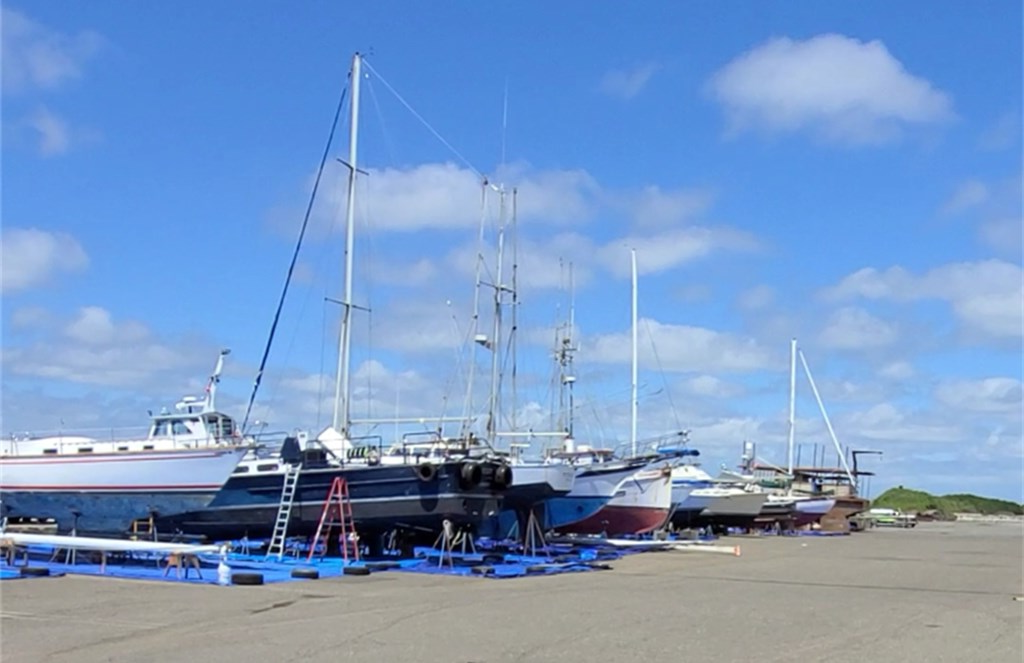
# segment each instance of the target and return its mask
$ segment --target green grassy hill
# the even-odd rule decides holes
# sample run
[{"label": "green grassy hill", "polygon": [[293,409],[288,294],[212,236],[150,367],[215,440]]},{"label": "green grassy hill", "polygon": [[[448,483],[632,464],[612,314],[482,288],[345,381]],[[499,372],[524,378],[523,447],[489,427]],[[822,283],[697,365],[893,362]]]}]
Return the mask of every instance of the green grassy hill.
[{"label": "green grassy hill", "polygon": [[923,491],[907,489],[900,486],[886,491],[871,502],[873,507],[898,509],[904,512],[919,512],[929,510],[935,510],[945,514],[962,513],[974,513],[986,515],[999,514],[1009,514],[1020,515],[1024,514],[1024,505],[1005,500],[982,497],[970,494],[956,494],[941,496],[935,496]]}]

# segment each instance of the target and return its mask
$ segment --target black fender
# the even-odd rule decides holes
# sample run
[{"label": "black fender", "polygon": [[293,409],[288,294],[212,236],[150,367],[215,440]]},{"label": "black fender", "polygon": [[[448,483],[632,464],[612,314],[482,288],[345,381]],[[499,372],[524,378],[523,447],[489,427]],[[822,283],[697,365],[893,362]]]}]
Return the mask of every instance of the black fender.
[{"label": "black fender", "polygon": [[469,461],[461,465],[460,470],[459,483],[462,488],[467,489],[473,488],[480,484],[483,478],[483,471],[481,466],[478,462]]}]

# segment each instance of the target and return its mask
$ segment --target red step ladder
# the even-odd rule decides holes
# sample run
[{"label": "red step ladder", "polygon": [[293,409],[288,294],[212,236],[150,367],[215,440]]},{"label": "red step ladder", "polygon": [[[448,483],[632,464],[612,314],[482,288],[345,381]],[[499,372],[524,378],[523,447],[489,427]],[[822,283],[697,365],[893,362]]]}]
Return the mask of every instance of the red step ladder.
[{"label": "red step ladder", "polygon": [[324,504],[316,533],[311,543],[307,561],[311,561],[318,544],[322,544],[324,553],[326,552],[331,530],[336,525],[340,526],[339,540],[344,561],[349,562],[349,549],[351,545],[354,561],[359,561],[359,548],[352,515],[352,511],[347,482],[344,478],[335,477]]}]

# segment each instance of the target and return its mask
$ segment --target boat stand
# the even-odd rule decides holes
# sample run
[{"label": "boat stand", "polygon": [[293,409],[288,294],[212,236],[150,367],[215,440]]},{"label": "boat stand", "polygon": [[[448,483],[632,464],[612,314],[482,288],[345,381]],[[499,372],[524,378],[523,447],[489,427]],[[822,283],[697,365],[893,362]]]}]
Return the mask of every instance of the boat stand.
[{"label": "boat stand", "polygon": [[543,555],[550,557],[550,551],[548,550],[545,535],[535,510],[531,508],[526,519],[525,527],[525,531],[517,534],[522,534],[523,554],[535,557],[538,556],[538,547]]},{"label": "boat stand", "polygon": [[461,554],[476,554],[476,549],[472,538],[465,530],[456,531],[451,522],[445,518],[443,522],[442,534],[435,540],[433,548],[440,550],[438,568],[442,567],[447,559],[450,568],[454,568],[454,561],[452,556],[455,551],[455,546],[459,546]]}]

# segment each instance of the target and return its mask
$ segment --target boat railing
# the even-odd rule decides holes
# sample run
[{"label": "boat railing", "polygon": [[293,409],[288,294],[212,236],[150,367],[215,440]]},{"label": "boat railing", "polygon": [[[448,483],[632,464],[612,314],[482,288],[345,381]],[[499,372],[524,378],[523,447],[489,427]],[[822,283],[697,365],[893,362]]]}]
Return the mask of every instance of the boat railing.
[{"label": "boat railing", "polygon": [[13,432],[3,436],[5,441],[18,442],[33,442],[50,438],[72,438],[87,437],[97,442],[114,441],[129,439],[142,439],[148,435],[149,426],[125,426],[121,427],[104,427],[65,429],[58,429],[27,431],[21,434]]}]

